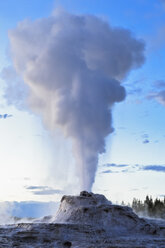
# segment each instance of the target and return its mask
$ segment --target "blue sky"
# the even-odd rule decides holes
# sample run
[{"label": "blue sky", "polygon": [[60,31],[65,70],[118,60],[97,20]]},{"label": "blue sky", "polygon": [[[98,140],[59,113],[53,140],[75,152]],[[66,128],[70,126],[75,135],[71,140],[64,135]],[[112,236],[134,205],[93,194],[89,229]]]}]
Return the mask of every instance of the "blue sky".
[{"label": "blue sky", "polygon": [[[56,1],[48,0],[21,0],[8,0],[0,2],[0,70],[11,64],[9,48],[8,30],[14,28],[18,22],[26,19],[30,19],[34,20],[38,18],[48,17],[58,7],[77,14],[93,14],[105,19],[113,26],[119,26],[130,29],[136,37],[143,39],[146,44],[146,49],[145,53],[146,61],[142,67],[130,73],[123,83],[127,91],[127,97],[125,101],[115,105],[113,112],[113,124],[115,131],[111,136],[107,137],[107,152],[100,156],[99,165],[95,183],[93,187],[93,191],[104,194],[113,201],[131,201],[134,196],[143,199],[146,194],[155,196],[164,195],[165,181],[165,157],[164,153],[165,141],[165,103],[154,96],[165,89],[156,82],[165,82],[165,23],[165,2],[160,0],[123,0],[60,0]],[[0,78],[0,114],[12,114],[12,118],[0,118],[0,129],[1,141],[0,146],[1,162],[0,189],[0,201],[58,201],[63,193],[75,192],[75,185],[72,185],[72,180],[74,164],[70,146],[70,140],[65,140],[57,130],[56,140],[53,140],[48,131],[44,129],[41,119],[31,111],[26,111],[7,104],[6,99],[3,97],[5,85],[5,81]],[[30,190],[29,186],[35,186],[40,187],[41,194],[35,194],[34,190]],[[61,169],[62,165],[69,161],[70,166],[63,171]],[[49,190],[52,194],[43,193],[45,189]],[[121,164],[126,164],[125,170],[119,166]],[[54,170],[54,163],[59,165]],[[106,166],[113,163],[117,166]],[[149,166],[147,171],[145,166]],[[60,190],[57,194],[56,190]],[[160,171],[160,166],[163,166]]]}]

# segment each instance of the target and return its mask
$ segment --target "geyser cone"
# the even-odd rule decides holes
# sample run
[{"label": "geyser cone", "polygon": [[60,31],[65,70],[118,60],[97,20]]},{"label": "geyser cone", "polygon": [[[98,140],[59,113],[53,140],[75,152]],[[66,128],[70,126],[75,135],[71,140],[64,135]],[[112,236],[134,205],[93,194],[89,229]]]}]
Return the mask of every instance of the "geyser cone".
[{"label": "geyser cone", "polygon": [[118,233],[123,234],[133,233],[140,232],[144,232],[152,233],[154,227],[148,224],[144,219],[140,218],[134,213],[130,207],[124,206],[115,205],[105,198],[105,196],[100,194],[89,193],[85,191],[82,191],[79,196],[62,196],[61,203],[59,209],[54,220],[55,223],[61,223],[70,224],[85,225],[83,226],[89,225],[93,227],[97,230],[98,229],[103,230],[109,234],[113,234],[117,235]]}]

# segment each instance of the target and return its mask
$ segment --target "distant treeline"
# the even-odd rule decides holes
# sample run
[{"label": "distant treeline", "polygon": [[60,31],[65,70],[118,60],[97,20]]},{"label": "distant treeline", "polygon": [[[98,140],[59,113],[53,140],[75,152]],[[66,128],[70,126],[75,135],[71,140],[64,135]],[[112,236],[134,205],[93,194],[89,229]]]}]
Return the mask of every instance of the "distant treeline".
[{"label": "distant treeline", "polygon": [[132,206],[131,206],[134,211],[138,214],[140,214],[155,218],[161,218],[165,219],[165,196],[163,200],[161,200],[157,198],[154,200],[153,201],[152,197],[146,196],[145,200],[143,201],[140,200],[135,198],[133,199]]}]

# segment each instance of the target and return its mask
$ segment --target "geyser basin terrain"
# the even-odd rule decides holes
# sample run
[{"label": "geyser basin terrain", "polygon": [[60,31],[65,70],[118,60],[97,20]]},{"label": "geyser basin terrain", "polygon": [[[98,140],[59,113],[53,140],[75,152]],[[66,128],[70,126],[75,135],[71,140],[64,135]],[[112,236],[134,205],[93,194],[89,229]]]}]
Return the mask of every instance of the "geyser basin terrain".
[{"label": "geyser basin terrain", "polygon": [[[135,214],[133,213],[132,208],[114,205],[102,195],[90,193],[84,191],[78,196],[63,196],[61,200],[61,204],[55,217],[49,218],[44,218],[37,223],[21,224],[10,225],[5,227],[1,227],[0,232],[0,247],[24,247],[22,248],[31,247],[47,247],[52,248],[69,247],[82,248],[86,247],[95,248],[141,248],[165,248],[165,221],[156,222],[149,220],[140,218]],[[43,223],[49,219],[52,223]]]}]

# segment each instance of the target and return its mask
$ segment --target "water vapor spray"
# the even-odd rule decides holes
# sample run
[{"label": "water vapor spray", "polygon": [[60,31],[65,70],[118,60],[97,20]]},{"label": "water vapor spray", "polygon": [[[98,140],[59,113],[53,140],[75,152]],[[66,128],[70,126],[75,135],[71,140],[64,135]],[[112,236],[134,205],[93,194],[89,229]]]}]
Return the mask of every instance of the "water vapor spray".
[{"label": "water vapor spray", "polygon": [[23,78],[24,82],[29,88],[29,93],[28,100],[30,108],[35,112],[41,115],[44,123],[50,130],[55,130],[57,126],[62,130],[65,136],[72,138],[73,150],[76,162],[77,173],[79,177],[81,189],[90,190],[94,181],[98,162],[98,155],[105,152],[105,137],[113,132],[112,121],[112,107],[117,102],[123,101],[126,95],[125,90],[120,81],[127,75],[130,70],[141,66],[144,61],[144,43],[134,38],[130,31],[122,28],[113,28],[105,21],[97,17],[90,15],[76,15],[63,11],[57,11],[52,16],[34,21],[30,21],[26,20],[19,23],[17,27],[9,32],[12,57],[16,71]]}]

